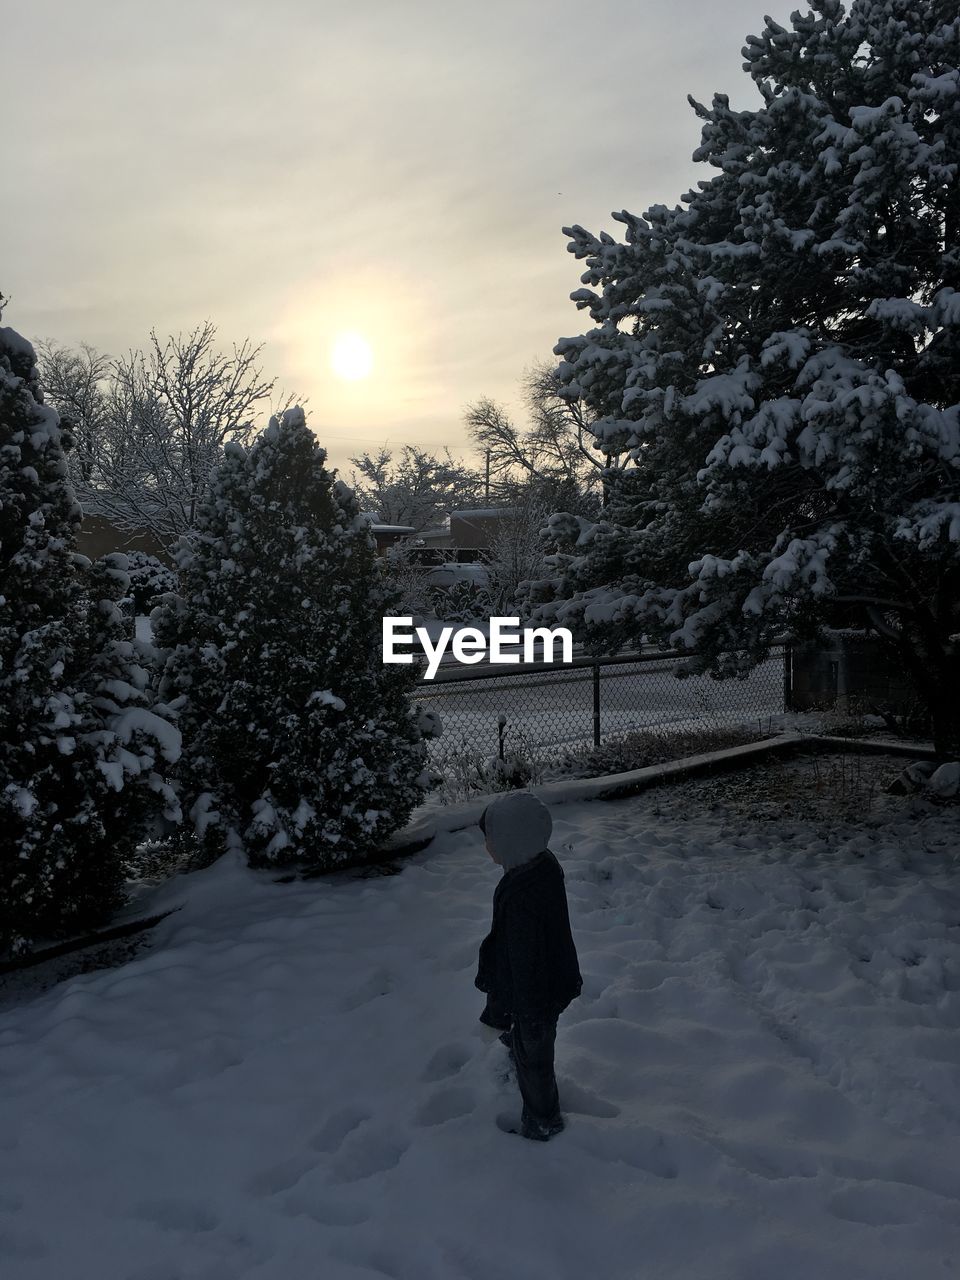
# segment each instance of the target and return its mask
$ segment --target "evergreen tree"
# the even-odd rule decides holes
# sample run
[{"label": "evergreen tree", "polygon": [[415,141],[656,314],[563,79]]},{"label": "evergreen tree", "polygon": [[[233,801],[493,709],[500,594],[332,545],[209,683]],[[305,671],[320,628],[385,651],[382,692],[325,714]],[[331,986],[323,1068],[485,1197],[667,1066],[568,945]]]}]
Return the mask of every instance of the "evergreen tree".
[{"label": "evergreen tree", "polygon": [[322,869],[354,861],[402,824],[423,794],[429,721],[408,700],[416,669],[382,664],[382,618],[392,605],[368,523],[351,491],[325,468],[325,456],[298,408],[273,419],[249,450],[230,443],[198,512],[196,527],[176,550],[180,594],[167,596],[152,615],[159,642],[169,650],[162,690],[178,709],[184,740],[181,787],[197,834],[212,856],[226,848],[243,848],[251,865],[301,864]]},{"label": "evergreen tree", "polygon": [[124,556],[107,557],[93,565],[74,551],[81,514],[69,482],[58,414],[42,403],[33,348],[11,328],[0,328],[0,950],[22,950],[36,940],[88,927],[120,903],[127,862],[160,811],[173,820],[179,816],[176,798],[163,776],[179,752],[179,737],[165,708],[154,704],[149,691],[153,648],[126,638],[126,625],[117,604],[128,588]]},{"label": "evergreen tree", "polygon": [[125,552],[129,582],[128,592],[132,607],[136,614],[145,614],[151,611],[157,602],[157,597],[167,593],[175,592],[177,584],[176,573],[155,556],[138,550]]},{"label": "evergreen tree", "polygon": [[704,124],[696,159],[718,171],[674,206],[612,215],[627,228],[623,242],[572,226],[569,249],[589,267],[572,297],[595,323],[589,333],[558,343],[559,377],[566,394],[585,400],[605,451],[630,450],[633,466],[614,477],[603,521],[557,515],[552,530],[563,546],[550,575],[530,590],[539,616],[566,622],[594,648],[650,638],[700,651],[690,668],[742,674],[763,657],[778,634],[811,639],[837,618],[871,628],[911,675],[928,702],[940,750],[960,748],[960,22],[955,2],[923,0],[817,0],[785,28],[772,21],[742,51],[762,103],[739,112],[719,93],[708,108],[690,100]]}]

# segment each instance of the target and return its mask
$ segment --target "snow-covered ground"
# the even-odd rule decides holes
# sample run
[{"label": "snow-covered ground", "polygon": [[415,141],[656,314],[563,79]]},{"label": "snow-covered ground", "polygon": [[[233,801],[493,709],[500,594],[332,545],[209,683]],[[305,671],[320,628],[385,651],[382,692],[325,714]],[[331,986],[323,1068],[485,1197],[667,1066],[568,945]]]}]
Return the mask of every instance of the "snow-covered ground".
[{"label": "snow-covered ground", "polygon": [[0,1273],[8,1280],[519,1280],[947,1280],[960,1268],[960,895],[957,812],[884,797],[857,826],[790,819],[776,796],[752,819],[750,776],[682,784],[618,803],[555,806],[553,847],[564,865],[585,990],[560,1019],[556,1067],[568,1128],[548,1144],[530,1143],[495,1126],[497,1113],[519,1109],[505,1048],[476,1021],[484,997],[471,985],[499,871],[484,855],[477,830],[441,837],[394,876],[278,883],[225,861],[162,889],[159,900],[187,898],[182,910],[158,926],[145,950],[121,968],[79,976],[0,1011]]}]

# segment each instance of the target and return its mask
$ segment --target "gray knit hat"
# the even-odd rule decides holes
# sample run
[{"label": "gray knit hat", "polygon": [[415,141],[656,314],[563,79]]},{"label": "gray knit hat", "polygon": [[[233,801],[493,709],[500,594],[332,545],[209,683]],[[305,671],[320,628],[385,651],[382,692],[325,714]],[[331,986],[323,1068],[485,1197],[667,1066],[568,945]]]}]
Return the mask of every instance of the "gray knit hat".
[{"label": "gray knit hat", "polygon": [[512,791],[499,796],[488,804],[481,817],[479,825],[486,837],[487,844],[499,864],[506,870],[527,862],[547,848],[552,829],[552,819],[546,806],[529,791]]}]

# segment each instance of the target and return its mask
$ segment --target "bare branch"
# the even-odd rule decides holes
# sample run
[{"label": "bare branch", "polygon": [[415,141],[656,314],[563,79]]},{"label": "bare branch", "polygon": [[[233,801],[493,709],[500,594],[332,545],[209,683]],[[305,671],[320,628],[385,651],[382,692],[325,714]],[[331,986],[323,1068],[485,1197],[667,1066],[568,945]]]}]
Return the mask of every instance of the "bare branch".
[{"label": "bare branch", "polygon": [[227,441],[249,444],[256,431],[257,414],[267,415],[276,380],[265,378],[257,362],[262,348],[246,340],[229,353],[216,347],[217,328],[208,321],[189,332],[161,339],[153,329],[147,348],[113,360],[85,346],[73,351],[49,343],[40,345],[42,374],[49,389],[50,400],[73,424],[80,423],[77,486],[83,508],[129,530],[147,530],[167,544],[191,527],[199,499]]},{"label": "bare branch", "polygon": [[482,488],[480,475],[453,458],[447,449],[441,457],[412,446],[405,446],[396,461],[392,452],[383,445],[375,455],[366,453],[350,459],[355,469],[352,479],[354,487],[363,505],[386,523],[409,525],[419,532],[435,522],[455,507],[472,505],[478,501]]}]

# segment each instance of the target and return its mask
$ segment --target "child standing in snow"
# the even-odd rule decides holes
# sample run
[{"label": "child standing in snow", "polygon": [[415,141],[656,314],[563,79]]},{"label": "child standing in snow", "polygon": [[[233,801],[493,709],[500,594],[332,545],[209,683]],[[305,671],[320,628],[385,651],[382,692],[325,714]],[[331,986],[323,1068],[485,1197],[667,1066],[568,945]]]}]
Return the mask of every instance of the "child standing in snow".
[{"label": "child standing in snow", "polygon": [[523,1137],[545,1141],[564,1128],[554,1070],[554,1049],[558,1016],[581,991],[582,979],[571,931],[562,867],[547,846],[553,824],[547,808],[529,792],[510,792],[494,800],[486,807],[480,822],[489,855],[504,870],[494,895],[491,931],[481,944],[475,985],[488,996],[480,1021],[503,1032],[500,1038],[511,1050],[523,1103],[521,1130]]}]

